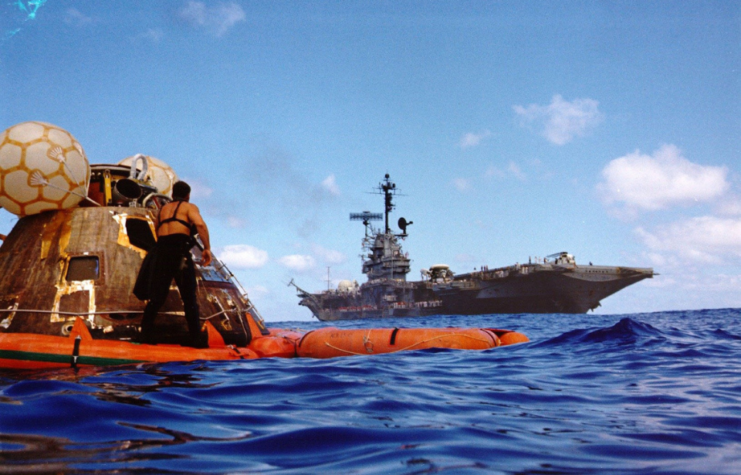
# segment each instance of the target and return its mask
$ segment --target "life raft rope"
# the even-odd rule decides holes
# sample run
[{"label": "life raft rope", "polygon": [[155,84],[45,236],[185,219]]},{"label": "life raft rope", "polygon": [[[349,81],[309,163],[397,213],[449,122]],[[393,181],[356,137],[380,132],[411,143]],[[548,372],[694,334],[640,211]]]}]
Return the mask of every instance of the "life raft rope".
[{"label": "life raft rope", "polygon": [[226,347],[233,351],[234,352],[238,355],[240,360],[244,360],[245,358],[243,354],[241,353],[236,345],[227,345]]},{"label": "life raft rope", "polygon": [[[416,346],[436,340],[454,336],[460,336],[484,343],[492,343],[492,342],[484,339],[478,338],[462,333],[451,333],[449,334],[441,335],[417,342],[406,347],[397,349],[393,351],[385,352],[386,353],[394,353],[408,350]],[[367,354],[355,352],[337,347],[326,341],[325,345],[335,350],[354,355],[365,355]],[[373,343],[370,339],[370,329],[367,334],[363,339],[363,343],[367,350],[370,346],[368,353],[372,353],[372,349]],[[500,342],[498,338],[493,339],[494,345],[491,347],[496,347],[500,346]]]}]

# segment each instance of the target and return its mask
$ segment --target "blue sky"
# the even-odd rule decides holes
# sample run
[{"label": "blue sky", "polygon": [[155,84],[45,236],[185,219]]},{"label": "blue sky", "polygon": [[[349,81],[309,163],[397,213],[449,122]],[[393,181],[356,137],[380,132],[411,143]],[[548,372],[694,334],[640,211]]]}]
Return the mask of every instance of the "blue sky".
[{"label": "blue sky", "polygon": [[[0,8],[0,130],[30,119],[52,123],[71,132],[83,146],[91,163],[113,163],[139,152],[162,159],[194,187],[193,198],[210,226],[214,249],[230,266],[268,321],[310,319],[286,284],[292,277],[306,290],[326,289],[327,267],[334,284],[343,278],[364,281],[359,260],[362,223],[348,221],[349,212],[383,211],[382,198],[370,193],[387,172],[401,190],[391,222],[402,216],[413,222],[403,246],[413,260],[409,279],[419,279],[419,270],[443,262],[459,273],[484,265],[501,267],[566,249],[582,263],[654,267],[661,275],[607,298],[599,312],[616,313],[741,306],[741,80],[741,2],[485,2],[97,1],[51,0],[36,2],[6,0]],[[17,218],[0,210],[0,232],[7,233]]]}]

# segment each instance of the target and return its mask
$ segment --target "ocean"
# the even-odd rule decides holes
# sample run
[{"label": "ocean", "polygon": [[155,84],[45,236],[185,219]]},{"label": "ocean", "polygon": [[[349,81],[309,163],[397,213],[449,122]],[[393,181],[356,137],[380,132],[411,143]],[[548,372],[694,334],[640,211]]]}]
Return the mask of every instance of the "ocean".
[{"label": "ocean", "polygon": [[[140,473],[419,474],[438,473],[573,474],[588,473],[741,474],[741,308],[618,315],[497,315],[338,322],[336,326],[350,328],[391,327],[497,327],[520,331],[532,338],[529,343],[483,351],[428,350],[324,360],[290,359],[162,364],[21,373],[0,372],[0,473]],[[318,322],[268,323],[269,327],[308,330],[326,325]]]}]

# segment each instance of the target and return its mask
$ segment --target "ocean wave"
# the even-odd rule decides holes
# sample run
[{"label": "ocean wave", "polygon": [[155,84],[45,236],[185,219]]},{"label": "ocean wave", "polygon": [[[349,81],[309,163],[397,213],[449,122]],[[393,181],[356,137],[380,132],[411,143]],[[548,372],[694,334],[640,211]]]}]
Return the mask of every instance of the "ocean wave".
[{"label": "ocean wave", "polygon": [[[481,351],[429,350],[324,360],[291,359],[153,364],[101,369],[88,368],[26,373],[0,373],[0,472],[240,473],[595,473],[739,473],[741,456],[738,452],[741,399],[741,347],[739,309],[623,315],[492,315],[456,320],[451,317],[424,320],[426,326],[508,327],[528,334],[532,343]],[[340,322],[338,326],[379,326],[379,322]]]}]

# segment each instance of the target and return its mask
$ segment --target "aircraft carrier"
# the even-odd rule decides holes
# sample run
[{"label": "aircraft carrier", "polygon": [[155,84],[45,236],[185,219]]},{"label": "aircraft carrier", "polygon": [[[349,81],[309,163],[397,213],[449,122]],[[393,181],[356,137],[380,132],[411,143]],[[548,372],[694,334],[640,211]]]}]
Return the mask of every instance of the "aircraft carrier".
[{"label": "aircraft carrier", "polygon": [[[484,267],[479,271],[456,275],[443,263],[421,270],[422,281],[407,281],[406,277],[410,270],[410,258],[402,249],[398,239],[407,237],[406,227],[412,223],[401,217],[398,222],[401,233],[393,232],[389,225],[389,214],[394,209],[393,198],[398,190],[387,173],[376,192],[384,196],[385,210],[384,214],[367,212],[350,214],[350,219],[362,221],[365,226],[362,271],[368,278],[361,286],[355,281],[340,281],[337,288],[314,293],[306,291],[291,281],[300,299],[299,305],[307,307],[318,320],[326,321],[392,317],[418,317],[432,315],[470,315],[508,313],[585,313],[600,306],[600,301],[626,287],[654,275],[653,268],[591,265],[578,265],[574,257],[567,252],[560,252],[544,258],[529,259],[528,263],[492,269]],[[384,229],[375,229],[370,221],[385,219]]]}]

